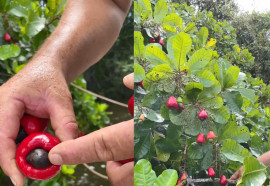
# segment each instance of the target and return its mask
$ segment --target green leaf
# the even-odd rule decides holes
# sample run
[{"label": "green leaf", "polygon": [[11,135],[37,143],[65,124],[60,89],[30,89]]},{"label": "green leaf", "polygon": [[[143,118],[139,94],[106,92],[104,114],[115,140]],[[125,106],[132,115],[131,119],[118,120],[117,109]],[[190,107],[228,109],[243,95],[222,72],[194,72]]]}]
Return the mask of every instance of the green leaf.
[{"label": "green leaf", "polygon": [[148,133],[147,133],[139,138],[139,141],[136,143],[134,143],[134,156],[136,159],[140,159],[144,157],[149,153],[150,149],[150,135],[151,135],[149,131]]},{"label": "green leaf", "polygon": [[202,92],[203,88],[203,85],[201,83],[191,82],[187,84],[185,88],[186,92],[186,95],[189,100],[193,101],[197,99],[198,95]]},{"label": "green leaf", "polygon": [[195,117],[194,117],[196,112],[196,108],[188,107],[186,107],[185,110],[183,110],[180,114],[179,112],[174,110],[170,110],[169,114],[171,122],[176,125],[182,126],[186,125],[187,127],[190,123],[194,122],[194,118],[197,118]]},{"label": "green leaf", "polygon": [[142,107],[142,111],[145,117],[152,121],[154,121],[158,123],[160,123],[164,121],[164,118],[157,112],[151,109],[146,107]]},{"label": "green leaf", "polygon": [[144,106],[148,106],[149,107],[153,104],[158,100],[158,97],[155,92],[149,92],[149,93],[145,95],[142,101],[142,105]]},{"label": "green leaf", "polygon": [[167,48],[169,57],[171,60],[171,66],[176,70],[180,70],[180,67],[185,64],[184,63],[186,59],[186,54],[190,51],[191,47],[192,41],[189,35],[185,33],[181,32],[175,36],[173,36],[168,39]]},{"label": "green leaf", "polygon": [[162,151],[167,153],[171,153],[175,152],[179,150],[179,148],[181,148],[180,144],[173,140],[168,138],[162,138],[158,139],[155,143],[156,148],[157,148]]},{"label": "green leaf", "polygon": [[156,178],[156,173],[152,170],[152,166],[150,162],[148,160],[142,159],[136,163],[136,164],[134,168],[134,186],[153,186],[155,181],[157,177]]},{"label": "green leaf", "polygon": [[227,122],[230,117],[230,115],[227,108],[224,106],[223,105],[220,109],[216,110],[211,110],[211,112],[214,118],[215,122],[222,124],[228,123]]},{"label": "green leaf", "polygon": [[162,105],[160,111],[161,115],[165,120],[169,120],[170,119],[169,116],[169,110],[166,105],[166,103],[165,103],[163,104]]},{"label": "green leaf", "polygon": [[16,73],[17,73],[22,69],[23,69],[26,64],[23,64],[18,66],[14,69],[15,74]]},{"label": "green leaf", "polygon": [[75,171],[76,165],[63,165],[61,169],[61,171],[63,174],[72,175],[76,172]]},{"label": "green leaf", "polygon": [[182,27],[182,18],[179,17],[179,15],[175,13],[172,13],[168,15],[164,18],[163,22],[163,26],[167,26],[176,27],[180,28],[181,31]]},{"label": "green leaf", "polygon": [[204,156],[203,150],[204,146],[204,145],[199,144],[195,142],[196,143],[192,143],[189,147],[187,153],[189,158],[194,160],[198,160],[203,158]]},{"label": "green leaf", "polygon": [[134,82],[138,82],[142,81],[145,77],[145,71],[143,67],[137,63],[134,63]]},{"label": "green leaf", "polygon": [[204,47],[208,38],[208,29],[206,27],[202,27],[198,33],[197,32],[197,37],[200,44],[200,46]]},{"label": "green leaf", "polygon": [[27,36],[31,38],[32,37],[36,35],[45,27],[45,23],[46,19],[44,18],[39,17],[32,9],[31,11],[29,11],[27,22],[25,26],[25,32]]},{"label": "green leaf", "polygon": [[140,24],[141,22],[141,17],[143,10],[139,3],[136,1],[134,1],[134,21],[136,24]]},{"label": "green leaf", "polygon": [[152,44],[148,45],[147,44],[145,51],[145,55],[146,59],[148,59],[151,63],[155,65],[164,64],[169,64],[170,62],[169,58],[165,52],[157,46],[156,46]]},{"label": "green leaf", "polygon": [[198,101],[202,103],[203,108],[216,109],[218,109],[223,106],[223,99],[220,97],[215,97],[211,98],[206,98]]},{"label": "green leaf", "polygon": [[10,12],[7,13],[14,15],[18,17],[22,17],[27,18],[28,14],[27,10],[26,8],[22,6],[17,3],[13,2],[12,5],[12,9],[8,11]]},{"label": "green leaf", "polygon": [[138,0],[139,5],[141,6],[144,11],[145,15],[145,16],[144,20],[145,19],[149,18],[149,15],[152,19],[152,6],[150,0]]},{"label": "green leaf", "polygon": [[246,157],[252,156],[247,149],[246,149],[237,143],[236,141],[232,140],[228,140],[226,141],[225,141],[221,150],[223,155],[228,159],[232,161],[238,161],[242,163]]},{"label": "green leaf", "polygon": [[161,175],[159,175],[155,182],[154,186],[172,186],[176,184],[178,177],[177,172],[176,170],[168,169],[164,171],[163,171]]},{"label": "green leaf", "polygon": [[157,159],[162,162],[167,162],[168,161],[170,157],[170,153],[164,152],[160,150],[157,148],[156,149]]},{"label": "green leaf", "polygon": [[209,168],[212,164],[214,160],[213,145],[209,144],[205,145],[204,146],[204,156],[201,162],[201,170],[205,170]]},{"label": "green leaf", "polygon": [[242,176],[237,185],[238,186],[247,186],[251,185],[256,186],[263,186],[266,179],[266,167],[255,158],[251,156],[249,157],[247,157],[244,161],[244,170]]},{"label": "green leaf", "polygon": [[235,91],[231,92],[227,92],[224,94],[223,95],[226,103],[226,107],[232,112],[237,112],[237,113],[241,112],[241,110],[243,103],[243,99],[240,93]]},{"label": "green leaf", "polygon": [[234,122],[231,122],[222,128],[222,129],[218,138],[219,142],[220,141],[228,139],[231,139],[237,141],[239,143],[243,143],[247,142],[250,138],[250,135],[248,127],[244,126],[236,126],[238,125]]},{"label": "green leaf", "polygon": [[195,31],[195,23],[193,22],[189,22],[184,29],[185,34],[186,33],[190,32],[191,33]]},{"label": "green leaf", "polygon": [[162,21],[166,15],[167,15],[168,11],[167,3],[163,0],[159,0],[155,6],[154,17],[154,21],[158,23]]},{"label": "green leaf", "polygon": [[256,96],[254,90],[249,89],[245,88],[238,88],[233,90],[238,91],[239,91],[242,96],[243,97],[247,99],[253,103],[255,102],[256,98]]},{"label": "green leaf", "polygon": [[207,50],[203,48],[194,53],[191,57],[188,62],[188,66],[192,74],[196,74],[197,72],[203,68],[208,64],[212,57],[212,53],[211,50]]},{"label": "green leaf", "polygon": [[206,69],[202,71],[197,74],[198,78],[199,76],[200,83],[202,83],[204,87],[210,87],[214,85],[215,85],[215,84],[217,81],[215,77],[212,72]]},{"label": "green leaf", "polygon": [[226,74],[223,81],[224,88],[229,88],[236,84],[236,82],[235,82],[238,78],[239,73],[240,71],[239,67],[235,66],[231,66],[226,72]]},{"label": "green leaf", "polygon": [[11,45],[4,45],[0,46],[0,60],[6,60],[6,59],[19,56],[20,52],[21,52],[20,47],[17,46],[13,44]]},{"label": "green leaf", "polygon": [[142,32],[136,31],[134,33],[134,57],[142,57],[144,54],[145,47],[144,44],[144,39],[141,33]]}]

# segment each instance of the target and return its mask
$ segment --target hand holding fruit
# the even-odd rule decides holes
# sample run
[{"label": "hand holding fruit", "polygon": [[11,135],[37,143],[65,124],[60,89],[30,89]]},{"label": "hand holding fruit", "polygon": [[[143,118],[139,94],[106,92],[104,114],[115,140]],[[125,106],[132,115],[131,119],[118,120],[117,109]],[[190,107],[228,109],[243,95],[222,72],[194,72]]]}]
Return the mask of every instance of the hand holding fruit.
[{"label": "hand holding fruit", "polygon": [[20,120],[25,112],[27,113],[40,118],[50,118],[51,120],[52,126],[55,131],[56,136],[62,141],[72,139],[77,136],[77,127],[72,105],[70,92],[69,92],[66,81],[61,70],[57,65],[57,63],[49,63],[47,58],[43,57],[39,57],[34,59],[27,65],[21,71],[0,87],[0,95],[1,93],[0,102],[1,107],[0,114],[0,151],[6,153],[1,153],[0,158],[0,165],[6,175],[8,175],[17,186],[22,186],[26,177],[17,168],[15,159],[16,149],[16,145],[15,140],[18,134],[20,126]]},{"label": "hand holding fruit", "polygon": [[[129,120],[121,123],[106,127],[94,132],[76,139],[67,141],[60,144],[54,147],[49,153],[49,158],[52,163],[57,165],[68,164],[75,164],[96,162],[103,161],[108,161],[106,169],[109,178],[112,185],[121,186],[129,186],[133,185],[133,175],[134,161],[123,164],[120,161],[128,159],[133,158],[134,154],[134,120]],[[124,84],[128,87],[133,88],[134,86],[133,73],[124,78]]]}]

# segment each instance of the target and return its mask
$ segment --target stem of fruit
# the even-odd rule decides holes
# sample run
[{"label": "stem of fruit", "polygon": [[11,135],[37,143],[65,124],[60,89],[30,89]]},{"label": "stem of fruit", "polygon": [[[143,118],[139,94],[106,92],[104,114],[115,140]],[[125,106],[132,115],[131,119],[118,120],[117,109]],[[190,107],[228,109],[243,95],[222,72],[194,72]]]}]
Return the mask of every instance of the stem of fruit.
[{"label": "stem of fruit", "polygon": [[216,143],[215,145],[216,149],[215,147],[216,155],[216,161],[215,159],[216,166],[215,164],[216,168],[217,171],[218,167],[218,144]]},{"label": "stem of fruit", "polygon": [[187,149],[187,145],[185,145],[184,155],[183,159],[184,163],[184,173],[186,170],[186,161]]}]

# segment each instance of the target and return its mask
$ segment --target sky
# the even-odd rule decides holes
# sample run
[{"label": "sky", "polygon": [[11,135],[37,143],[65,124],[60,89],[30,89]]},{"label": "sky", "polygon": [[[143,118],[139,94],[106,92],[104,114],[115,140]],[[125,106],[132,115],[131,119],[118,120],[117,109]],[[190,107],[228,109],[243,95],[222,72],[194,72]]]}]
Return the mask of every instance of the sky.
[{"label": "sky", "polygon": [[245,11],[247,11],[251,13],[253,10],[261,12],[270,11],[270,0],[235,0],[235,2],[239,5],[240,9],[240,10]]}]

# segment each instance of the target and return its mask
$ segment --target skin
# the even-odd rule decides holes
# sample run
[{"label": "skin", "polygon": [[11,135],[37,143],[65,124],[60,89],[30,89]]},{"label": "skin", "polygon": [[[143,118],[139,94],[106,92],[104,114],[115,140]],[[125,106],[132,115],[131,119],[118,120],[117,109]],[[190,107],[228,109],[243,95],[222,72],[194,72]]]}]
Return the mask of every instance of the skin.
[{"label": "skin", "polygon": [[[132,158],[134,155],[134,124],[133,120],[129,120],[99,130],[91,133],[87,135],[76,139],[63,142],[52,149],[49,154],[49,158],[52,163],[58,165],[66,164],[67,165],[96,162],[104,161],[108,161],[106,168],[109,179],[112,185],[119,186],[133,186],[133,174],[134,162],[130,162],[123,165],[116,161]],[[134,74],[132,73],[124,78],[124,84],[131,89],[134,89]],[[133,148],[126,148],[131,147]]]},{"label": "skin", "polygon": [[[266,166],[270,166],[270,151],[265,153],[259,157],[258,156],[258,160]],[[244,170],[243,171],[243,167],[242,167],[232,175],[230,179],[232,180],[236,180],[241,178]]]},{"label": "skin", "polygon": [[[117,38],[128,11],[131,4],[131,0],[102,0],[98,1],[92,0],[69,0],[65,10],[57,28],[45,42],[37,53],[25,67],[21,71],[0,87],[0,151],[5,153],[0,153],[0,165],[5,174],[10,177],[14,185],[18,186],[22,186],[25,181],[23,174],[18,170],[15,160],[16,147],[15,140],[19,130],[20,118],[26,113],[42,118],[50,118],[54,130],[57,137],[62,141],[74,139],[78,134],[77,125],[72,105],[72,99],[67,84],[71,82],[88,68],[97,62],[110,48]],[[97,135],[96,138],[101,139]]]}]

